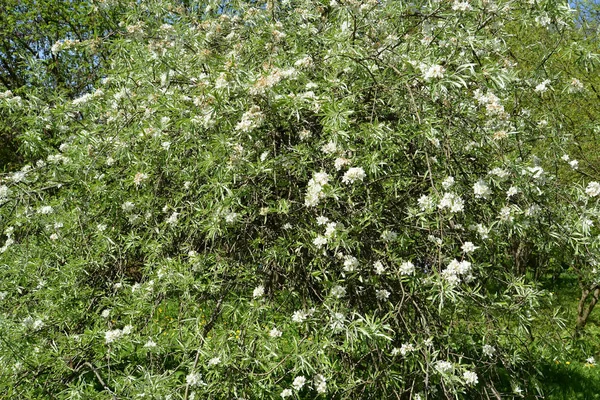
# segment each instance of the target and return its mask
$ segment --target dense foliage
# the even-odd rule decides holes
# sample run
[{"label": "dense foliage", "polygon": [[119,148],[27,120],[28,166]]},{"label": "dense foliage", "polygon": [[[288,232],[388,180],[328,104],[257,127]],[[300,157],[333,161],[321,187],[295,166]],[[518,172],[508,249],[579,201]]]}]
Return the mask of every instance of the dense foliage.
[{"label": "dense foliage", "polygon": [[[175,2],[103,0],[92,4],[106,14],[117,7],[119,33],[100,40],[109,62],[75,100],[60,92],[52,99],[0,91],[0,112],[28,127],[18,135],[22,156],[35,161],[0,177],[0,305],[0,393],[6,398],[340,398],[404,399],[538,397],[544,392],[536,362],[555,356],[565,343],[560,316],[539,311],[550,307],[553,295],[538,284],[538,277],[568,269],[577,276],[582,293],[576,333],[580,336],[600,295],[598,263],[600,178],[592,156],[586,160],[581,145],[593,146],[597,112],[594,75],[597,59],[568,4],[556,1],[359,1]],[[55,58],[96,52],[96,41],[59,41],[51,46]],[[578,353],[591,369],[597,347],[586,345]]]}]

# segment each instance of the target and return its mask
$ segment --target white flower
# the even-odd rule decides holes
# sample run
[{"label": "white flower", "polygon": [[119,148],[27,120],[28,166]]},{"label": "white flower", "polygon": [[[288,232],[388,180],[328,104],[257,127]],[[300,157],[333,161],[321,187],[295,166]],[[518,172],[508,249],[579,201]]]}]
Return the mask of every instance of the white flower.
[{"label": "white flower", "polygon": [[383,301],[389,298],[390,294],[390,292],[384,289],[382,290],[377,290],[376,293],[376,298],[381,301]]},{"label": "white flower", "polygon": [[131,212],[135,207],[134,203],[129,201],[124,203],[123,203],[121,207],[124,212]]},{"label": "white flower", "polygon": [[570,167],[575,170],[578,169],[578,160],[571,160],[569,163]]},{"label": "white flower", "polygon": [[427,211],[432,209],[434,205],[433,201],[430,197],[426,195],[422,195],[417,201],[421,211]]},{"label": "white flower", "polygon": [[547,92],[547,86],[550,82],[550,80],[544,80],[544,81],[537,85],[534,90],[539,93],[544,93],[546,90]]},{"label": "white flower", "polygon": [[323,197],[325,197],[325,193],[323,191],[323,187],[328,184],[330,177],[328,174],[323,171],[313,174],[313,178],[309,181],[306,194],[305,203],[306,206],[316,206]]},{"label": "white flower", "polygon": [[511,208],[507,206],[504,206],[500,211],[499,216],[498,218],[503,221],[510,222],[512,222],[514,218],[513,217],[511,214]]},{"label": "white flower", "polygon": [[311,133],[309,130],[305,129],[303,129],[299,134],[300,140],[305,140],[313,135]]},{"label": "white flower", "polygon": [[451,363],[447,361],[439,361],[435,363],[435,368],[439,373],[444,374],[448,373],[448,372],[452,371],[453,367],[452,363]]},{"label": "white flower", "polygon": [[415,267],[413,263],[409,261],[404,261],[399,267],[399,272],[403,275],[413,275],[415,272]]},{"label": "white flower", "polygon": [[330,238],[335,234],[336,226],[337,228],[337,223],[333,222],[329,222],[331,223],[327,223],[324,235],[326,236],[324,237]]},{"label": "white flower", "polygon": [[264,294],[264,286],[262,285],[258,285],[253,291],[253,298],[259,298],[263,296]]},{"label": "white flower", "polygon": [[161,146],[162,148],[167,151],[170,149],[171,143],[167,141],[163,142],[162,141]]},{"label": "white flower", "polygon": [[32,329],[35,331],[39,330],[45,325],[43,321],[41,319],[36,319],[33,323],[32,325]]},{"label": "white flower", "polygon": [[282,331],[278,330],[277,328],[270,329],[269,336],[274,338],[283,336],[282,335]]},{"label": "white flower", "polygon": [[125,334],[130,334],[133,330],[133,326],[131,325],[127,325],[123,328],[122,333]]},{"label": "white flower", "polygon": [[326,393],[327,388],[326,387],[326,380],[324,376],[320,374],[318,374],[313,377],[313,383],[317,392],[318,393],[323,394],[321,393]]},{"label": "white flower", "polygon": [[463,252],[467,253],[468,254],[476,250],[478,247],[473,244],[473,243],[468,241],[463,244],[461,248],[462,248]]},{"label": "white flower", "polygon": [[519,193],[519,189],[517,187],[513,186],[511,186],[506,193],[507,198],[509,198],[518,194]]},{"label": "white flower", "polygon": [[345,296],[346,292],[345,288],[339,285],[337,285],[332,288],[330,293],[332,297],[340,298],[344,296]]},{"label": "white flower", "polygon": [[509,176],[509,172],[501,168],[497,168],[499,167],[495,168],[490,171],[489,172],[490,175],[494,175],[498,177],[503,179]]},{"label": "white flower", "polygon": [[587,364],[594,366],[596,365],[596,362],[594,357],[592,356],[586,359]]},{"label": "white flower", "polygon": [[326,154],[332,154],[336,152],[337,150],[337,145],[333,142],[331,141],[326,144],[322,146],[321,150]]},{"label": "white flower", "polygon": [[264,115],[257,106],[252,106],[250,110],[243,114],[240,122],[236,125],[235,129],[245,133],[247,133],[260,126],[264,119]]},{"label": "white flower", "polygon": [[153,348],[157,346],[157,344],[151,339],[149,339],[144,345],[143,347],[146,348]]},{"label": "white flower", "polygon": [[447,190],[448,189],[454,185],[455,181],[455,179],[451,176],[450,176],[446,178],[442,183],[443,188]]},{"label": "white flower", "polygon": [[299,311],[295,311],[292,316],[292,321],[297,323],[301,323],[305,321],[308,316],[308,315],[305,311],[301,310],[297,310]]},{"label": "white flower", "polygon": [[134,184],[138,186],[141,185],[142,182],[148,178],[148,175],[144,173],[138,172],[134,177],[133,182],[134,180]]},{"label": "white flower", "polygon": [[391,242],[397,239],[397,233],[393,231],[385,230],[381,235],[382,240],[386,242]]},{"label": "white flower", "polygon": [[104,310],[103,310],[101,314],[102,318],[106,318],[105,319],[109,317],[111,312],[111,309],[106,309]]},{"label": "white flower", "polygon": [[328,223],[329,221],[329,219],[327,217],[323,216],[318,216],[316,220],[318,225],[324,225]]},{"label": "white flower", "polygon": [[6,185],[2,185],[1,187],[0,185],[0,200],[1,200],[8,197],[11,193],[11,190]]},{"label": "white flower", "polygon": [[350,160],[345,158],[339,157],[340,158],[336,158],[334,162],[334,166],[337,171],[341,170],[342,167],[350,163],[351,162]]},{"label": "white flower", "polygon": [[406,343],[402,345],[399,351],[402,356],[405,356],[410,352],[414,351],[415,349],[414,345],[410,343]]},{"label": "white flower", "polygon": [[483,345],[482,350],[483,354],[489,357],[492,357],[494,354],[496,350],[494,347],[488,344],[484,344],[486,345]]},{"label": "white flower", "polygon": [[431,80],[433,78],[442,78],[444,77],[445,69],[443,66],[439,65],[434,65],[428,66],[422,65],[421,69],[423,73],[423,78],[427,81]]},{"label": "white flower", "polygon": [[313,244],[318,248],[320,249],[323,245],[327,244],[327,238],[321,235],[319,235],[313,240]]},{"label": "white flower", "polygon": [[202,379],[202,375],[199,373],[191,373],[186,376],[186,384],[192,387],[196,386],[205,385],[204,381]]},{"label": "white flower", "polygon": [[58,234],[54,233],[50,235],[49,239],[54,241],[59,239],[59,238]]},{"label": "white flower", "polygon": [[38,213],[43,214],[50,214],[54,211],[52,206],[42,206],[38,211]]},{"label": "white flower", "polygon": [[344,324],[345,320],[344,314],[340,313],[333,313],[331,317],[331,323],[330,325],[333,330],[336,331],[342,330],[344,328]]},{"label": "white flower", "polygon": [[492,193],[490,189],[487,185],[486,183],[481,180],[479,180],[479,181],[475,183],[473,187],[474,193],[476,198],[482,198],[487,199],[488,196]]},{"label": "white flower", "polygon": [[281,392],[280,396],[283,398],[289,397],[293,395],[293,393],[291,389],[285,389]]},{"label": "white flower", "polygon": [[470,386],[474,385],[478,383],[478,377],[476,373],[471,371],[465,371],[463,374],[463,378],[465,382],[465,384]]},{"label": "white flower", "polygon": [[599,195],[600,195],[600,183],[593,181],[595,182],[590,182],[585,190],[587,195],[591,197],[595,197]]},{"label": "white flower", "polygon": [[377,275],[381,275],[385,272],[386,268],[385,267],[381,261],[376,261],[373,266],[374,268],[374,270]]},{"label": "white flower", "polygon": [[342,182],[347,184],[352,183],[353,183],[358,180],[363,181],[366,175],[362,167],[352,167],[346,172],[342,178]]},{"label": "white flower", "polygon": [[351,256],[345,256],[344,266],[343,270],[349,273],[350,273],[355,271],[359,264],[357,259],[355,257]]},{"label": "white flower", "polygon": [[565,154],[560,158],[564,161],[567,162],[571,159],[570,158],[569,155]]},{"label": "white flower", "polygon": [[441,209],[449,208],[452,213],[460,212],[464,210],[464,202],[461,197],[451,192],[446,192],[437,207]]},{"label": "white flower", "polygon": [[462,1],[455,0],[455,1],[453,4],[452,9],[456,11],[468,11],[472,10],[472,6],[470,5],[468,1]]},{"label": "white flower", "polygon": [[170,225],[174,225],[176,224],[178,219],[179,213],[175,212],[174,211],[168,219],[167,219],[166,223]]},{"label": "white flower", "polygon": [[120,329],[116,329],[114,330],[110,330],[105,332],[105,341],[107,344],[112,342],[120,338],[123,334],[123,333]]},{"label": "white flower", "polygon": [[579,92],[584,90],[584,86],[582,82],[576,78],[572,78],[570,82],[570,85],[569,92],[574,93]]},{"label": "white flower", "polygon": [[294,380],[292,384],[295,390],[300,391],[305,384],[306,382],[306,378],[303,376],[297,376]]},{"label": "white flower", "polygon": [[209,367],[217,365],[221,363],[221,361],[220,357],[214,357],[209,360],[207,364],[208,366]]}]

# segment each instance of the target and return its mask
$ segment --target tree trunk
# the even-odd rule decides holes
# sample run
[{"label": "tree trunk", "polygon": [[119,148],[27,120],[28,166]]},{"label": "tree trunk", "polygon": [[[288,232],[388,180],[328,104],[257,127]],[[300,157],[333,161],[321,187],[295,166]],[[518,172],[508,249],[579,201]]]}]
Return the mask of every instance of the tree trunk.
[{"label": "tree trunk", "polygon": [[[598,301],[600,297],[600,287],[595,287],[593,291],[586,289],[582,289],[582,294],[578,306],[577,310],[578,314],[577,319],[575,333],[575,338],[578,338],[583,330],[588,320],[589,316],[593,310]],[[586,302],[590,295],[592,295],[589,303],[586,308]]]}]

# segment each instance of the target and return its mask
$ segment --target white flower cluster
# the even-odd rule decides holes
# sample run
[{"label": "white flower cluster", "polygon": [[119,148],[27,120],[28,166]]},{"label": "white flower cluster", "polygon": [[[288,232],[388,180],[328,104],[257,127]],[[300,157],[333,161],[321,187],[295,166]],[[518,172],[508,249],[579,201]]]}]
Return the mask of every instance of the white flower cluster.
[{"label": "white flower cluster", "polygon": [[584,86],[582,82],[578,79],[576,78],[572,78],[569,84],[569,92],[572,93],[576,93],[584,91]]},{"label": "white flower cluster", "polygon": [[463,379],[466,385],[469,386],[473,386],[477,384],[478,382],[478,377],[476,373],[472,371],[465,371],[463,374]]},{"label": "white flower cluster", "polygon": [[404,261],[399,267],[399,271],[401,275],[414,275],[415,271],[415,267],[413,263],[409,261]]},{"label": "white flower cluster", "polygon": [[489,174],[497,176],[499,178],[503,179],[509,176],[510,174],[509,172],[501,168],[497,167],[489,171]]},{"label": "white flower cluster", "polygon": [[462,277],[464,277],[465,281],[469,281],[473,279],[472,275],[470,275],[471,271],[472,264],[468,261],[464,260],[459,262],[454,258],[449,264],[442,272],[441,274],[444,280],[446,280],[449,284],[454,285],[460,283]]},{"label": "white flower cluster", "polygon": [[386,269],[386,268],[381,261],[375,261],[373,265],[375,274],[380,275],[384,274]]},{"label": "white flower cluster", "polygon": [[133,330],[133,326],[129,325],[126,325],[122,330],[120,329],[110,330],[105,332],[105,343],[109,344],[121,338],[122,336],[130,334]]},{"label": "white flower cluster", "polygon": [[429,196],[425,195],[422,195],[417,201],[418,204],[421,211],[431,211],[434,207],[434,203],[433,199]]},{"label": "white flower cluster", "polygon": [[468,1],[461,1],[455,0],[452,6],[452,9],[456,11],[468,11],[472,10],[472,7]]},{"label": "white flower cluster", "polygon": [[480,88],[474,91],[474,96],[480,105],[485,105],[487,114],[490,115],[499,115],[501,116],[505,115],[504,107],[500,102],[499,98],[491,92],[489,92],[485,95],[481,92]]},{"label": "white flower cluster", "polygon": [[292,321],[296,323],[301,323],[303,322],[314,313],[315,309],[313,308],[308,311],[300,310],[295,311],[292,316]]},{"label": "white flower cluster", "polygon": [[550,82],[550,80],[544,80],[535,87],[534,91],[538,93],[543,93],[547,91],[547,86]]},{"label": "white flower cluster", "polygon": [[428,81],[435,78],[439,79],[443,78],[445,73],[445,69],[443,66],[439,65],[434,65],[428,66],[424,64],[420,64],[420,68],[423,74],[423,78],[427,81]]},{"label": "white flower cluster", "polygon": [[329,183],[330,177],[327,173],[321,171],[313,174],[313,178],[309,181],[306,194],[305,201],[305,206],[312,207],[318,205],[320,200],[325,197],[325,193],[323,191],[324,187]]},{"label": "white flower cluster", "polygon": [[442,360],[437,362],[436,361],[435,368],[440,374],[446,374],[452,371],[453,369],[453,364],[447,361]]},{"label": "white flower cluster", "polygon": [[34,320],[30,315],[23,320],[23,325],[27,328],[36,331],[40,330],[45,325],[43,321],[39,318]]},{"label": "white flower cluster", "polygon": [[0,185],[0,205],[7,201],[11,193],[11,189],[7,186],[6,185],[2,185],[1,187]]},{"label": "white flower cluster", "polygon": [[349,168],[342,178],[342,182],[346,184],[353,183],[358,180],[363,181],[366,175],[364,170],[362,169],[364,168],[356,167],[351,167],[353,168]]},{"label": "white flower cluster", "polygon": [[73,40],[68,39],[64,40],[60,40],[56,42],[55,42],[51,48],[51,53],[56,54],[61,51],[66,50],[76,45],[81,42],[78,40]]},{"label": "white flower cluster", "polygon": [[464,202],[462,198],[454,193],[450,192],[446,192],[438,204],[438,208],[442,210],[447,209],[454,213],[461,212],[464,210]]},{"label": "white flower cluster", "polygon": [[411,343],[404,343],[399,350],[399,353],[403,356],[405,356],[410,353],[416,350],[415,346]]},{"label": "white flower cluster", "polygon": [[265,290],[263,285],[258,285],[253,291],[253,298],[261,298],[264,294]]},{"label": "white flower cluster", "polygon": [[488,344],[484,344],[486,345],[483,345],[482,350],[483,354],[487,356],[488,357],[493,357],[494,354],[496,350],[494,347]]},{"label": "white flower cluster", "polygon": [[251,95],[255,95],[260,94],[264,94],[266,90],[270,89],[278,83],[285,78],[293,78],[297,76],[297,71],[293,68],[291,68],[284,70],[278,68],[274,68],[268,75],[259,77],[249,91]]},{"label": "white flower cluster", "polygon": [[345,257],[344,255],[344,265],[343,270],[346,272],[351,273],[355,271],[359,264],[358,259],[357,261],[356,257],[350,255],[346,255]]},{"label": "white flower cluster", "polygon": [[86,103],[91,100],[102,96],[104,95],[104,91],[101,90],[103,89],[98,89],[91,93],[86,93],[79,97],[73,100],[72,103],[75,106],[81,105]]},{"label": "white flower cluster", "polygon": [[[326,393],[327,387],[326,379],[322,374],[318,374],[313,377],[313,381],[314,389],[320,394]],[[297,391],[301,391],[306,384],[307,380],[305,376],[300,375],[295,377],[292,383],[293,389]],[[293,396],[293,390],[288,388],[283,390],[280,394],[281,398],[285,398]]]},{"label": "white flower cluster", "polygon": [[474,193],[476,198],[482,198],[487,199],[492,193],[491,189],[489,187],[483,180],[480,180],[475,183],[473,187]]},{"label": "white flower cluster", "polygon": [[471,253],[477,249],[478,247],[473,244],[472,242],[468,241],[466,242],[464,242],[464,243],[461,248],[462,248],[463,252],[467,254]]},{"label": "white flower cluster", "polygon": [[243,114],[241,119],[236,126],[235,129],[242,132],[247,133],[253,130],[261,125],[264,119],[264,114],[260,110],[259,106],[252,106],[250,110]]},{"label": "white flower cluster", "polygon": [[198,373],[191,373],[186,376],[186,382],[188,386],[193,387],[197,386],[206,385],[202,378],[202,374]]},{"label": "white flower cluster", "polygon": [[595,197],[600,195],[600,183],[595,181],[589,183],[585,191],[587,195],[591,197]]}]

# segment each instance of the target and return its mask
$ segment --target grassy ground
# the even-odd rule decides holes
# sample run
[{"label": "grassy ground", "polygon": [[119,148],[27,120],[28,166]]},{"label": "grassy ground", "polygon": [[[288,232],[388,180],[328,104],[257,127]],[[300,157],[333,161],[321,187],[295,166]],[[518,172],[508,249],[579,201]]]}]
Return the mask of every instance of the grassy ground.
[{"label": "grassy ground", "polygon": [[[552,400],[593,399],[600,399],[600,306],[593,311],[586,327],[581,337],[577,339],[573,338],[577,306],[581,293],[575,276],[565,273],[554,283],[549,281],[542,283],[552,294],[552,306],[544,312],[554,315],[554,311],[558,309],[558,315],[564,322],[564,326],[557,331],[556,324],[552,327],[545,325],[537,327],[538,345],[544,355],[543,360],[538,367],[542,375],[541,382],[543,383],[546,399]],[[593,355],[598,365],[594,366],[586,363],[586,359]],[[548,332],[558,332],[554,335],[549,335]]]}]

